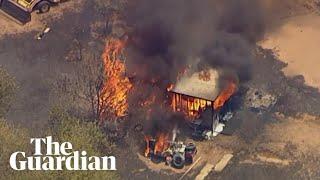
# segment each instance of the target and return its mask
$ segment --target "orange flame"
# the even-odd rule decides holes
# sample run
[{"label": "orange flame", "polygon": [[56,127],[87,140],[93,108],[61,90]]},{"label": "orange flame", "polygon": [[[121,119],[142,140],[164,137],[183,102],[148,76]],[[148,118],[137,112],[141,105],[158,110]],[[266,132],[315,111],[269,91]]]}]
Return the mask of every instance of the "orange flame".
[{"label": "orange flame", "polygon": [[173,93],[172,96],[171,102],[171,106],[174,112],[182,112],[188,117],[192,119],[199,117],[200,113],[200,112],[204,111],[207,107],[212,107],[212,102],[203,99],[190,97],[175,93]]},{"label": "orange flame", "polygon": [[[153,153],[156,154],[162,153],[166,150],[167,150],[169,146],[169,141],[168,143],[169,138],[169,134],[165,133],[158,133],[157,135],[156,142]],[[146,148],[144,153],[145,157],[148,157],[151,151],[150,146],[150,144],[151,136],[146,135],[144,138],[146,142]]]},{"label": "orange flame", "polygon": [[169,92],[175,87],[173,86],[175,85],[171,84],[167,87],[167,91]]},{"label": "orange flame", "polygon": [[[183,112],[187,117],[191,119],[198,118],[201,113],[202,112],[208,107],[212,108],[217,109],[221,108],[230,97],[235,93],[237,89],[237,85],[234,81],[230,81],[227,86],[220,94],[214,102],[198,98],[186,96],[184,95],[172,92],[171,101],[171,106],[174,112]],[[171,91],[173,86],[171,84],[166,90]]]},{"label": "orange flame", "polygon": [[237,88],[237,86],[235,82],[231,81],[230,81],[227,86],[220,94],[214,102],[214,109],[218,109],[222,107],[225,103],[235,92]]},{"label": "orange flame", "polygon": [[121,55],[123,55],[123,52],[126,42],[125,40],[116,39],[114,38],[109,38],[106,44],[105,50],[103,54],[103,63],[104,67],[105,79],[103,86],[100,92],[99,102],[100,108],[100,117],[103,118],[107,117],[107,109],[111,111],[116,117],[121,117],[125,116],[127,111],[128,107],[127,97],[129,92],[132,87],[132,85],[129,80],[125,75],[125,66],[124,62],[120,58]]},{"label": "orange flame", "polygon": [[149,136],[145,136],[146,145],[145,154],[144,152],[145,157],[148,157],[150,153],[150,143],[151,137]]},{"label": "orange flame", "polygon": [[166,150],[169,146],[168,139],[169,139],[169,135],[164,133],[159,133],[157,137],[157,138],[154,151],[156,153],[154,154],[161,153]]},{"label": "orange flame", "polygon": [[210,81],[211,79],[211,75],[209,71],[208,70],[204,70],[200,72],[199,75],[199,79],[205,81]]},{"label": "orange flame", "polygon": [[156,100],[156,95],[154,94],[152,94],[149,98],[139,104],[143,107],[148,107],[152,105]]}]

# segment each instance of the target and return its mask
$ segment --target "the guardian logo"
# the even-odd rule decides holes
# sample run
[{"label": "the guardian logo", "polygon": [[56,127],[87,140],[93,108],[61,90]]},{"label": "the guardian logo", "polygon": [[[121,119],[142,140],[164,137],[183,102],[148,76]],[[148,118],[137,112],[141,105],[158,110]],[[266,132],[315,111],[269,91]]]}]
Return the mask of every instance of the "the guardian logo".
[{"label": "the guardian logo", "polygon": [[[53,142],[51,136],[44,138],[32,138],[29,143],[34,144],[35,149],[33,155],[26,157],[26,153],[20,151],[13,153],[10,157],[10,165],[12,169],[17,170],[80,170],[116,170],[116,158],[113,156],[107,156],[101,157],[93,156],[87,157],[87,151],[73,151],[72,144],[69,142],[64,142],[60,144],[59,142]],[[46,149],[45,153],[43,153],[42,149]]]}]

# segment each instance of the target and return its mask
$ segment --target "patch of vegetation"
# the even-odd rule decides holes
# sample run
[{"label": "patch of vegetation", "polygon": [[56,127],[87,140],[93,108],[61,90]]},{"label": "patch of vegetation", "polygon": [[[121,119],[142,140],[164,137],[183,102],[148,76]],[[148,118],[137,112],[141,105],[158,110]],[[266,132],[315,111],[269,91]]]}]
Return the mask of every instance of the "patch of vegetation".
[{"label": "patch of vegetation", "polygon": [[7,124],[7,123],[4,119],[0,119],[0,143],[1,141],[0,150],[0,169],[1,179],[14,179],[13,177],[17,176],[18,177],[10,167],[9,163],[9,159],[11,154],[17,151],[24,151],[28,152],[27,150],[31,148],[29,145],[29,141],[30,141],[28,133],[25,129],[19,128],[15,128]]},{"label": "patch of vegetation", "polygon": [[[54,107],[50,114],[51,129],[48,134],[53,136],[54,140],[61,142],[71,142],[74,150],[85,150],[88,154],[88,156],[103,156],[112,155],[115,147],[101,130],[98,125],[92,122],[87,122],[76,118],[71,116],[62,109],[58,107]],[[60,177],[64,179],[118,179],[118,176],[116,172],[108,171],[62,171],[60,172],[53,172],[54,177]]]},{"label": "patch of vegetation", "polygon": [[16,90],[17,90],[17,86],[14,79],[7,73],[7,71],[0,66],[0,117],[2,117],[6,114],[9,109],[12,102],[14,98]]},{"label": "patch of vegetation", "polygon": [[[2,175],[1,179],[108,179],[119,179],[117,172],[111,171],[37,171],[13,171],[9,165],[9,158],[12,153],[18,151],[24,151],[27,155],[31,155],[34,148],[33,145],[29,144],[30,140],[30,134],[27,129],[18,128],[8,125],[6,121],[0,118],[0,140],[1,144],[0,149],[0,174]],[[114,148],[113,144],[105,136],[97,125],[91,122],[80,121],[79,119],[70,116],[66,113],[58,108],[54,108],[51,113],[51,127],[48,131],[48,135],[53,136],[53,141],[66,142],[71,142],[74,150],[86,150],[89,156],[106,156],[111,155]]]},{"label": "patch of vegetation", "polygon": [[95,4],[95,8],[98,10],[102,11],[103,10],[113,10],[117,11],[123,8],[128,1],[129,0],[94,0]]}]

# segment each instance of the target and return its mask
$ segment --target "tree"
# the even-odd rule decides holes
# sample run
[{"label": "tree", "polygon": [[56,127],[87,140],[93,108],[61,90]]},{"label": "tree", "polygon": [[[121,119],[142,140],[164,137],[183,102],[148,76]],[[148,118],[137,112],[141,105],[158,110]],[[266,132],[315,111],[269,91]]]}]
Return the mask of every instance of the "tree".
[{"label": "tree", "polygon": [[103,68],[103,63],[100,56],[97,57],[96,55],[92,55],[88,58],[84,59],[81,63],[78,69],[77,74],[77,84],[79,88],[81,94],[83,94],[83,97],[88,103],[89,101],[91,113],[96,120],[100,119],[100,113],[101,109],[100,102],[101,90],[103,87],[105,76],[103,71],[104,67]]},{"label": "tree", "polygon": [[96,120],[99,119],[99,101],[100,91],[102,88],[104,79],[103,67],[103,63],[100,56],[93,53],[95,50],[91,51],[87,49],[83,51],[81,60],[76,60],[68,59],[73,63],[73,67],[74,71],[67,74],[62,74],[54,83],[54,87],[51,96],[51,103],[54,105],[64,106],[67,111],[72,114],[82,114],[92,120]]}]

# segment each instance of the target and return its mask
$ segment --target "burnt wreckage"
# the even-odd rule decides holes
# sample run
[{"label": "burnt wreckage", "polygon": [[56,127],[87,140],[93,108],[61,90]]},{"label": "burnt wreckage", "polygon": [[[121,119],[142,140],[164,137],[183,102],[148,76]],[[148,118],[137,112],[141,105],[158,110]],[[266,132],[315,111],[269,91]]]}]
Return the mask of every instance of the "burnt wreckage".
[{"label": "burnt wreckage", "polygon": [[[193,138],[198,140],[211,139],[221,133],[227,121],[232,118],[233,114],[231,111],[231,99],[237,90],[237,82],[236,78],[221,78],[221,72],[215,69],[209,69],[207,70],[198,72],[191,74],[186,74],[179,78],[178,82],[167,89],[169,94],[171,107],[174,112],[184,114],[185,120],[194,130],[192,134]],[[167,164],[177,168],[181,168],[186,164],[191,164],[194,160],[197,150],[196,145],[193,143],[184,144],[183,142],[176,141],[177,131],[177,126],[172,131],[171,139],[169,141],[169,134],[159,133],[155,139],[150,136],[145,136],[146,144],[145,156],[150,157],[153,162],[158,162],[165,161]]]}]

